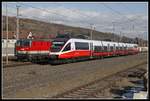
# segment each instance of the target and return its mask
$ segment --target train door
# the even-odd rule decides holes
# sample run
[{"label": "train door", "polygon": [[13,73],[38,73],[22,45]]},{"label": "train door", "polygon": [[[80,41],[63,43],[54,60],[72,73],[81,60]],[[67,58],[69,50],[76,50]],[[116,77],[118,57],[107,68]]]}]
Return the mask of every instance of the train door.
[{"label": "train door", "polygon": [[73,40],[71,42],[71,51],[74,51],[75,49],[75,44]]},{"label": "train door", "polygon": [[92,59],[93,55],[93,43],[91,41],[90,46],[90,56]]},{"label": "train door", "polygon": [[107,44],[108,48],[107,47],[108,51],[109,52],[107,52],[109,57],[110,53],[110,44]]},{"label": "train door", "polygon": [[117,45],[113,44],[113,55],[117,54],[116,53],[116,46]]},{"label": "train door", "polygon": [[17,49],[16,51],[17,42],[16,40],[15,45],[14,51],[15,57],[17,54]]}]

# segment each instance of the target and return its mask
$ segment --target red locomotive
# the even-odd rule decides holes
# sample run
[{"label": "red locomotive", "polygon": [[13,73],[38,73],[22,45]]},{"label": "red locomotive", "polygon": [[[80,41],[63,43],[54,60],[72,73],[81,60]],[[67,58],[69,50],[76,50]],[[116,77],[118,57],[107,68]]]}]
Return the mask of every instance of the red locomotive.
[{"label": "red locomotive", "polygon": [[50,41],[42,40],[38,40],[24,39],[20,39],[19,41],[18,39],[15,45],[15,56],[16,56],[18,60],[23,59],[34,60],[39,59],[37,60],[41,59],[49,57],[48,56],[49,51],[52,44]]},{"label": "red locomotive", "polygon": [[93,40],[81,39],[72,38],[68,39],[64,38],[55,38],[57,39],[53,40],[51,49],[49,54],[49,58],[51,62],[52,61],[51,63],[64,63],[72,61],[88,59],[95,58],[102,58],[108,56],[115,56],[124,55],[137,54],[139,51],[137,47],[137,44],[125,43],[116,42],[102,41]]}]

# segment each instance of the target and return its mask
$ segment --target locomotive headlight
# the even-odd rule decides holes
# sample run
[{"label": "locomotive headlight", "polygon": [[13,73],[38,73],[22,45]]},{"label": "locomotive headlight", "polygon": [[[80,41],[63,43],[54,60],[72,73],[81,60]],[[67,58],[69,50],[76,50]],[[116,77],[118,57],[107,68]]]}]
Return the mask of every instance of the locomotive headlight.
[{"label": "locomotive headlight", "polygon": [[19,50],[25,50],[23,49],[25,48],[21,49]]}]

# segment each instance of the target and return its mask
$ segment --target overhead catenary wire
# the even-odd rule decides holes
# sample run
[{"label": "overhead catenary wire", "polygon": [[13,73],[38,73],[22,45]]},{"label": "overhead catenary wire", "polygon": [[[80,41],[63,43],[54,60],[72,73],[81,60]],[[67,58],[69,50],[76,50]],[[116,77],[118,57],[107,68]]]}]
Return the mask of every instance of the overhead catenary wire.
[{"label": "overhead catenary wire", "polygon": [[[48,10],[41,8],[35,7],[28,4],[25,4],[18,2],[18,4],[26,6],[37,9],[44,11],[49,13],[58,15],[64,17],[69,17],[61,14],[59,14],[56,12],[52,12]],[[102,4],[106,7],[110,9],[116,13],[127,18],[129,21],[130,24],[133,20],[132,20],[128,18],[124,15],[118,11],[115,10],[107,5],[103,3],[100,4]],[[83,14],[81,15],[88,18],[92,16],[83,15]],[[80,21],[86,23],[88,22],[82,21]],[[119,24],[116,20],[115,22]],[[75,11],[77,10],[72,10]],[[79,13],[81,14],[80,11]],[[90,24],[92,23],[87,23]],[[71,18],[71,17],[70,16],[70,18]],[[126,22],[127,22],[127,21],[126,20]]]},{"label": "overhead catenary wire", "polygon": [[[123,17],[127,20],[126,23],[130,23],[131,25],[131,22],[134,26],[134,24],[138,25],[137,22],[134,21],[137,19],[132,19],[132,20],[126,16],[122,13],[121,13],[118,11],[107,5],[103,3],[100,4],[104,4],[102,5],[116,13],[117,14]],[[137,16],[138,18],[142,16],[140,15]],[[136,32],[138,33],[137,30]],[[119,26],[119,23],[118,24]]]},{"label": "overhead catenary wire", "polygon": [[118,11],[107,5],[103,3],[100,4],[104,4],[102,5],[116,13],[117,14],[125,18],[126,19],[128,20],[126,22],[132,23],[131,22],[137,23],[135,21],[128,18],[127,19],[127,15],[126,17],[123,13],[121,13]]},{"label": "overhead catenary wire", "polygon": [[[29,16],[22,14],[21,13],[20,18],[25,18],[23,19],[29,18],[35,20],[36,19],[40,21],[42,21],[46,23],[47,23],[46,19],[45,21],[43,21],[44,19],[39,18],[41,17],[33,16]],[[20,22],[21,26],[20,24],[20,29],[22,26],[22,24],[29,23],[29,24],[31,23],[25,20],[21,19]],[[16,14],[17,13],[10,12],[10,11],[7,13],[14,15],[15,18]],[[39,26],[45,28],[47,26],[41,25]],[[53,23],[56,24],[58,23]],[[76,25],[75,27],[77,27]],[[65,25],[66,25],[66,24],[65,23]]]},{"label": "overhead catenary wire", "polygon": [[[36,9],[47,12],[47,13],[51,14],[55,14],[61,16],[62,17],[66,17],[64,18],[69,17],[67,16],[53,12],[52,12],[48,10],[36,7],[29,5],[30,4],[17,3],[18,4],[25,6],[26,6]],[[89,23],[86,21],[81,21],[80,19],[80,23],[84,24],[83,23],[90,25],[93,23]],[[82,14],[82,16],[89,18],[91,16],[86,16]],[[68,22],[68,20],[61,19],[61,21],[65,21]],[[77,10],[72,10],[75,11]],[[71,22],[73,21],[72,19]],[[69,18],[71,18],[70,16]],[[92,19],[92,18],[91,17],[91,19]],[[77,22],[76,21],[76,23],[77,23]],[[96,26],[97,26],[97,25],[96,24]]]},{"label": "overhead catenary wire", "polygon": [[[51,12],[48,10],[41,8],[32,6],[28,4],[18,3],[18,4],[30,7],[31,8],[38,9],[42,11],[44,11],[50,14],[53,14],[61,16],[67,18],[65,17],[69,18],[74,18],[72,17],[68,16],[70,17],[60,14],[59,14],[55,12]],[[91,24],[85,21],[79,21],[86,24]],[[69,19],[71,20],[73,19]]]},{"label": "overhead catenary wire", "polygon": [[[118,11],[117,11],[109,6],[103,3],[102,3],[105,7],[111,10],[119,15],[124,17],[124,18],[128,20],[126,21],[121,22],[124,23],[122,22],[131,23],[132,22],[134,24],[138,24],[134,21],[137,19],[132,19],[132,20],[128,18],[126,17],[128,16],[126,16]],[[141,15],[136,16],[139,17],[141,17]],[[119,24],[118,22],[117,25],[120,25],[122,23]],[[136,32],[137,32],[137,31],[136,30]]]},{"label": "overhead catenary wire", "polygon": [[[52,14],[58,15],[62,17],[63,17],[63,19],[59,18],[57,18],[58,20],[63,22],[63,25],[66,21],[66,23],[70,23],[71,22],[73,26],[73,20],[70,18],[75,18],[70,16],[69,17],[65,15],[61,14],[58,14],[58,12],[54,12],[53,10],[53,12],[49,10],[37,7],[35,7],[29,4],[17,3],[17,4],[26,6],[36,9],[47,12],[47,13]],[[84,23],[90,25],[92,24],[90,23],[89,23],[86,21],[80,20],[80,22],[75,22],[79,24],[81,23],[81,25]],[[115,13],[119,14],[117,15],[123,16],[123,14],[118,11],[115,10]],[[83,16],[87,18],[89,18],[91,17],[83,14],[80,13],[82,12],[79,12],[81,16]],[[127,17],[127,16],[124,15],[125,18],[126,16],[126,20],[130,22],[128,23],[131,23],[131,18],[130,21]],[[64,17],[66,18],[67,17],[72,20],[68,21],[68,19],[66,20],[65,21]],[[42,20],[45,20],[46,21],[45,17],[46,19],[46,16],[44,16],[43,15]],[[116,22],[116,28],[118,26],[119,22]],[[72,10],[73,12],[77,12],[79,10]],[[111,7],[110,8],[108,5],[105,6],[108,6],[108,7],[107,8],[109,7],[110,9]],[[91,20],[92,22],[92,18],[93,18],[92,16]],[[112,9],[114,10],[113,7]],[[39,19],[41,19],[40,17]],[[105,28],[105,25],[104,26]]]},{"label": "overhead catenary wire", "polygon": [[[45,20],[38,17],[34,16],[28,17],[30,16],[27,16],[23,15],[22,13],[22,17],[25,16],[23,17],[32,18],[36,18],[36,19],[44,21]],[[55,20],[54,23],[57,23],[59,21],[68,22],[68,20],[62,19],[59,20],[57,17],[58,21]],[[80,21],[80,23],[90,24],[91,23],[87,23],[86,21]],[[28,6],[30,5],[25,5],[24,3],[24,6]],[[38,9],[39,8],[35,7],[33,8]],[[34,6],[31,7],[32,9],[33,7]],[[40,9],[40,10],[44,11],[41,9]],[[45,21],[47,22],[46,19]],[[14,15],[16,15],[15,13]],[[60,15],[59,13],[58,15]],[[67,25],[69,25],[68,23]],[[74,24],[73,26],[75,26]],[[12,13],[12,12],[11,11],[11,13]],[[50,12],[49,11],[49,13],[50,13]],[[66,16],[65,15],[65,17],[66,17]],[[77,27],[77,26],[76,25],[76,27]]]}]

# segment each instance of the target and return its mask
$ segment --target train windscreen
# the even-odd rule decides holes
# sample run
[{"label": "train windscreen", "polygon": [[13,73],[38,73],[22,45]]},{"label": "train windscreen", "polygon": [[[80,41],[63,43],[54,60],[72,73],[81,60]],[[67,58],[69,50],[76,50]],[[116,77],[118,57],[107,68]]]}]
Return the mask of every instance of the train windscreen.
[{"label": "train windscreen", "polygon": [[19,40],[16,42],[16,46],[30,46],[30,40]]},{"label": "train windscreen", "polygon": [[51,52],[59,52],[62,48],[64,46],[65,42],[59,42],[53,41],[55,42],[52,42]]}]

